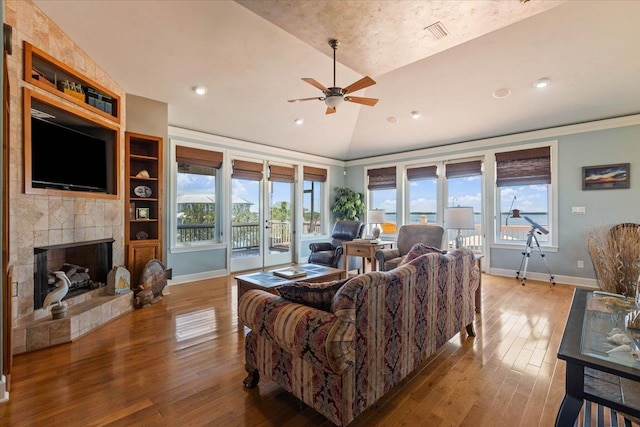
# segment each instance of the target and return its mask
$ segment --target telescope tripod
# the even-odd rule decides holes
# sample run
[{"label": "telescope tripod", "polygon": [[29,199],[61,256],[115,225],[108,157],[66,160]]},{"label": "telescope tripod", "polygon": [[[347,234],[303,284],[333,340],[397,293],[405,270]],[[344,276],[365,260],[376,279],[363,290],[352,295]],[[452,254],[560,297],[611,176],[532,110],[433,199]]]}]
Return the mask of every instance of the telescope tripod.
[{"label": "telescope tripod", "polygon": [[[516,279],[521,279],[521,284],[523,287],[526,283],[526,274],[529,260],[531,253],[534,248],[540,253],[542,260],[543,260],[550,278],[549,279],[551,284],[554,286],[556,285],[554,277],[551,273],[550,269],[546,260],[544,252],[541,250],[538,239],[535,235],[535,231],[536,227],[534,225],[528,233],[525,251],[522,252],[523,256],[520,266],[516,274]],[[522,270],[522,277],[519,276]],[[535,241],[535,247],[532,245]],[[524,269],[522,268],[524,264]]]}]

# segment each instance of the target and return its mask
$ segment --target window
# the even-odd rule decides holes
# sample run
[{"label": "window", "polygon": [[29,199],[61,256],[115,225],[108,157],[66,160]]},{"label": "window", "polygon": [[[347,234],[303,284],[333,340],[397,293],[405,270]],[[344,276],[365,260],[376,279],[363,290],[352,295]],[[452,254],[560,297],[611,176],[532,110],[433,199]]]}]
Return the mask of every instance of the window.
[{"label": "window", "polygon": [[[499,153],[496,153],[496,185],[500,191],[496,191],[499,209],[499,223],[496,229],[498,233],[497,240],[504,243],[525,241],[532,225],[524,218],[526,217],[549,230],[551,222],[550,213],[550,196],[551,172],[550,147],[543,147]],[[536,236],[541,243],[550,241],[550,234],[540,234]]]},{"label": "window", "polygon": [[[470,160],[453,163],[447,163],[445,172],[447,193],[447,201],[446,206],[451,207],[472,207],[474,215],[474,229],[460,230],[463,237],[464,246],[468,247],[477,252],[483,252],[482,207],[483,205],[482,194],[482,160]],[[449,247],[453,247],[458,230],[452,229],[447,229],[447,239]],[[444,224],[446,228],[448,224]]]},{"label": "window", "polygon": [[175,243],[176,247],[219,242],[219,228],[218,224],[219,208],[216,204],[217,175],[222,163],[222,153],[183,146],[176,146],[176,161],[177,165],[176,188],[176,218]]},{"label": "window", "polygon": [[367,170],[368,179],[369,201],[369,209],[383,209],[385,212],[385,223],[381,224],[382,233],[389,234],[395,234],[397,225],[396,211],[397,207],[396,200],[397,196],[396,185],[396,166],[383,168],[373,169]]},{"label": "window", "polygon": [[437,183],[438,179],[436,166],[426,166],[420,167],[407,168],[407,172],[409,208],[409,218],[408,223],[425,223],[436,224],[438,220],[437,213]]},{"label": "window", "polygon": [[327,179],[327,169],[304,166],[303,171],[303,203],[302,207],[303,211],[302,231],[303,235],[321,234],[323,221],[322,214],[324,212],[323,201],[324,184]]}]

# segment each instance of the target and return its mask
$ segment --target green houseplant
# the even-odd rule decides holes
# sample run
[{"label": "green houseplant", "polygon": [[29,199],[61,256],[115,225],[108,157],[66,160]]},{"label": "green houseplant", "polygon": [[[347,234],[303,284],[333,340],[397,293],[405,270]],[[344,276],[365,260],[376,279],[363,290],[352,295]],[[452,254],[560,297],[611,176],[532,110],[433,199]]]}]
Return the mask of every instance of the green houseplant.
[{"label": "green houseplant", "polygon": [[363,200],[363,196],[359,193],[346,187],[335,187],[336,195],[332,210],[337,220],[358,220],[365,214],[365,205]]}]

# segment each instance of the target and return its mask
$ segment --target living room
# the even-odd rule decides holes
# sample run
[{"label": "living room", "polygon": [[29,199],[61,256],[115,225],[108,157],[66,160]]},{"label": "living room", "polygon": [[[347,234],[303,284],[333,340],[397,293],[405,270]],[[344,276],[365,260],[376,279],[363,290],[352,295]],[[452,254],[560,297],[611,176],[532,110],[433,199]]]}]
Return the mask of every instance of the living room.
[{"label": "living room", "polygon": [[[124,151],[125,131],[155,136],[164,139],[165,179],[162,257],[167,267],[174,269],[169,292],[179,295],[182,284],[202,280],[218,280],[218,286],[231,286],[233,273],[263,266],[232,256],[233,250],[223,235],[231,235],[227,218],[233,201],[232,173],[235,161],[263,162],[266,171],[270,165],[290,165],[300,177],[306,167],[324,169],[322,224],[319,232],[299,233],[292,242],[289,262],[306,263],[310,243],[328,240],[333,222],[330,207],[336,187],[347,187],[363,194],[370,207],[379,207],[372,191],[367,190],[369,171],[394,167],[396,187],[391,209],[384,199],[380,205],[395,216],[398,225],[413,212],[411,184],[406,175],[408,168],[436,166],[438,174],[434,181],[438,201],[432,210],[436,223],[442,224],[446,207],[470,203],[447,193],[447,164],[482,161],[476,213],[480,215],[477,248],[484,256],[482,263],[484,274],[512,278],[520,265],[524,241],[502,238],[503,214],[515,208],[526,211],[524,198],[501,197],[496,185],[496,154],[548,147],[551,176],[546,199],[550,234],[542,244],[546,260],[558,284],[598,287],[586,244],[586,237],[592,228],[626,222],[638,222],[639,201],[630,194],[640,181],[636,174],[628,174],[628,188],[605,191],[584,191],[583,168],[604,165],[633,164],[639,152],[640,121],[636,82],[624,94],[603,83],[602,103],[617,105],[617,114],[599,116],[598,105],[584,105],[570,99],[580,91],[552,73],[548,92],[536,92],[531,79],[525,86],[511,87],[513,97],[522,92],[542,98],[534,108],[544,109],[551,89],[559,88],[576,111],[587,112],[549,126],[541,117],[537,127],[520,118],[509,121],[510,107],[503,107],[502,117],[485,117],[481,107],[474,113],[495,124],[480,136],[460,136],[455,140],[430,146],[417,139],[409,149],[392,145],[394,126],[423,125],[417,132],[429,133],[438,120],[429,118],[426,109],[416,122],[404,110],[397,124],[385,119],[385,130],[379,139],[359,128],[358,138],[375,142],[350,152],[348,148],[334,148],[349,143],[330,126],[316,122],[312,116],[325,116],[324,108],[304,109],[305,121],[301,126],[291,124],[289,145],[266,145],[260,140],[236,135],[221,124],[218,131],[201,131],[204,127],[174,115],[172,103],[162,96],[150,96],[147,88],[133,89],[113,78],[115,72],[65,32],[34,3],[27,1],[7,1],[3,3],[3,20],[13,28],[13,54],[7,57],[10,92],[10,169],[8,203],[10,234],[2,237],[9,247],[8,258],[14,269],[12,320],[16,326],[34,320],[33,291],[26,290],[33,282],[33,252],[36,247],[113,238],[113,265],[125,265],[125,202],[123,197],[101,199],[25,193],[22,108],[25,88],[40,94],[45,93],[23,79],[23,42],[28,42],[95,81],[119,97],[121,113],[115,129],[119,136],[121,161]],[[222,163],[216,174],[219,217],[217,240],[203,246],[178,244],[176,237],[177,223],[176,150],[178,146],[222,152]],[[314,61],[323,64],[321,74],[315,75],[315,67],[294,69],[296,78],[278,102],[314,91],[298,80],[309,73],[324,82],[330,82],[330,48],[328,44]],[[621,80],[615,69],[623,68],[632,74],[638,71],[638,60],[625,42],[621,47],[609,50],[607,60],[614,60],[604,66],[588,55],[580,60],[611,70],[610,80]],[[345,125],[354,130],[359,119],[356,105],[344,105],[335,116],[337,129]],[[529,267],[528,278],[549,282],[545,265],[534,252]],[[289,40],[284,44],[295,52],[307,48],[269,23],[275,41]],[[611,8],[616,18],[638,12],[633,3],[617,2]],[[362,75],[342,65],[338,69],[339,81],[354,82]],[[14,353],[27,352],[27,331],[24,335],[14,334]],[[234,2],[230,7],[237,13],[247,14],[248,26],[263,20]],[[317,138],[304,143],[306,132],[340,141],[326,144],[326,156]],[[638,34],[621,23],[619,31],[611,36],[637,40]],[[122,192],[125,184],[124,166],[118,166],[118,183]],[[297,229],[303,229],[304,221],[300,205],[295,221]],[[570,12],[559,13],[550,18],[554,25]],[[303,195],[302,181],[294,186],[295,195]],[[376,86],[383,86],[390,76],[382,74]],[[201,103],[197,97],[184,95],[188,103]],[[600,40],[594,51],[605,48],[607,40]],[[247,115],[259,116],[261,112],[248,107]],[[597,15],[601,6],[595,4],[589,15]],[[350,48],[344,45],[337,52],[338,58]],[[382,108],[386,98],[380,94],[381,104],[371,108]],[[474,47],[468,42],[459,48],[470,50]],[[207,97],[217,92],[210,84]],[[449,229],[449,240],[457,232]],[[382,237],[394,239],[393,232]],[[190,92],[191,82],[183,83]],[[366,95],[379,96],[367,89]],[[268,134],[275,141],[281,137]]]}]

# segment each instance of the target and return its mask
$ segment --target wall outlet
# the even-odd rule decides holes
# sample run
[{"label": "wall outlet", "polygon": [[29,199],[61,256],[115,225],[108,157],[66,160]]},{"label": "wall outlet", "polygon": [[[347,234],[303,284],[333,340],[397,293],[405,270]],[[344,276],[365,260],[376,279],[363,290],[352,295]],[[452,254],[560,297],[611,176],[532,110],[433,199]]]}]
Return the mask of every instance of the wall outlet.
[{"label": "wall outlet", "polygon": [[578,260],[577,263],[577,267],[580,268],[584,268],[584,261],[582,260]]},{"label": "wall outlet", "polygon": [[576,214],[583,215],[586,213],[586,208],[584,207],[574,207],[576,206],[572,207],[572,214]]}]

